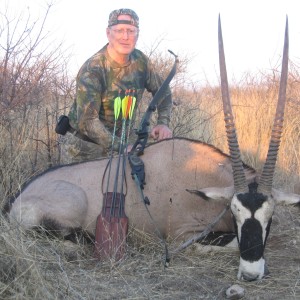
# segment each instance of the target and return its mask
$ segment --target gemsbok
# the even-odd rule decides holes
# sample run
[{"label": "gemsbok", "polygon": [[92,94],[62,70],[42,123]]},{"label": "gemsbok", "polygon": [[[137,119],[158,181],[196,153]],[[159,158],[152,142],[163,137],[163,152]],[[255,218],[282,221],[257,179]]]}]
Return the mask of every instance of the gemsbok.
[{"label": "gemsbok", "polygon": [[[288,20],[286,20],[285,37],[278,104],[268,153],[262,174],[257,174],[255,170],[242,162],[239,149],[229,95],[220,19],[219,17],[219,52],[222,95],[228,143],[231,155],[228,155],[213,146],[202,142],[183,138],[173,138],[148,145],[141,157],[145,165],[146,182],[143,191],[151,203],[147,207],[154,221],[149,218],[136,183],[131,177],[131,169],[127,162],[126,167],[126,183],[125,211],[129,221],[129,225],[149,234],[155,234],[157,228],[163,237],[173,238],[179,245],[204,229],[229,204],[231,209],[225,215],[214,227],[215,232],[236,232],[240,253],[240,263],[237,278],[249,281],[261,279],[267,272],[264,256],[264,249],[269,232],[276,203],[300,204],[300,195],[285,193],[275,189],[272,185],[278,149],[282,132],[288,70]],[[61,233],[65,237],[80,229],[92,236],[95,235],[96,220],[103,204],[103,190],[101,186],[109,158],[56,167],[48,170],[30,181],[7,205],[9,218],[12,226],[21,226],[24,230],[42,226]],[[117,156],[112,159],[112,172],[116,168]]]}]

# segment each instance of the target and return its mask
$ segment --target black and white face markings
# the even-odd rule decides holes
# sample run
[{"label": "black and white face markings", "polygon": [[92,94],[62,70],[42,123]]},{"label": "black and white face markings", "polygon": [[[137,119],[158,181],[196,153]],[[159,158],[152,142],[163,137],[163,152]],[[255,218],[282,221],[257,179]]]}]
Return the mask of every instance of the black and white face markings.
[{"label": "black and white face markings", "polygon": [[263,255],[272,220],[272,216],[274,211],[274,202],[272,198],[252,190],[248,193],[238,194],[233,197],[231,204],[231,209],[233,216],[236,231],[240,250],[240,264],[238,276],[239,279],[252,280],[261,279],[267,272]]}]

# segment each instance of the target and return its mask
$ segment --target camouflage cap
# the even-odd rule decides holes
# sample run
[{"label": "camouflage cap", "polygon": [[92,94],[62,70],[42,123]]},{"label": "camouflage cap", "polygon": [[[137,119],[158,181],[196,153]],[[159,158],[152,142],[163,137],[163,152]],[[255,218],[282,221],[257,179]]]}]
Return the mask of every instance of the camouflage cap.
[{"label": "camouflage cap", "polygon": [[[118,9],[113,11],[110,13],[108,23],[108,27],[119,24],[127,24],[132,25],[138,28],[139,26],[139,18],[137,14],[132,10],[131,9],[121,8],[123,9]],[[118,16],[120,15],[127,15],[131,16],[131,20],[118,20]]]}]

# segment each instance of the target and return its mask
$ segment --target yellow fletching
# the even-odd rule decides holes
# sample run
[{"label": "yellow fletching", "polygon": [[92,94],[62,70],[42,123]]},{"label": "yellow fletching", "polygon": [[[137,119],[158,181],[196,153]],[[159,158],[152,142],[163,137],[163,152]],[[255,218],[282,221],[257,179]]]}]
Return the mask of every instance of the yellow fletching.
[{"label": "yellow fletching", "polygon": [[129,119],[131,119],[133,114],[134,109],[136,102],[136,97],[132,97],[132,101],[129,113]]},{"label": "yellow fletching", "polygon": [[128,102],[128,97],[129,97],[128,95],[124,97],[122,101],[122,117],[126,119],[126,114]]}]

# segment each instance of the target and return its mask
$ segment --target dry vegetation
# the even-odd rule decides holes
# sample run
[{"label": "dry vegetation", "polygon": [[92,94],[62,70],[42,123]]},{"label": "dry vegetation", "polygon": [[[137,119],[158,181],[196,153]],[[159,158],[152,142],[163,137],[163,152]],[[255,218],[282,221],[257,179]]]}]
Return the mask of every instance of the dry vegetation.
[{"label": "dry vegetation", "polygon": [[[298,208],[289,208],[285,207],[276,212],[270,238],[266,250],[266,257],[271,276],[259,282],[239,282],[236,278],[238,263],[238,251],[226,250],[217,253],[213,252],[201,253],[193,246],[173,257],[170,266],[164,270],[162,262],[164,252],[160,244],[151,237],[141,235],[130,230],[127,254],[121,263],[95,261],[92,256],[93,246],[71,245],[59,240],[50,240],[35,233],[23,233],[14,230],[2,219],[0,241],[0,299],[7,299],[179,299],[224,299],[224,291],[233,284],[238,284],[244,288],[246,292],[244,299],[299,299],[300,291],[300,261],[299,257],[300,233],[300,220]],[[174,245],[170,241],[169,246],[171,250]]]},{"label": "dry vegetation", "polygon": [[[232,251],[198,253],[196,245],[174,256],[169,267],[164,269],[162,262],[163,249],[153,237],[145,236],[131,229],[128,240],[128,250],[125,259],[120,263],[95,261],[92,256],[92,245],[75,245],[34,233],[22,233],[19,228],[12,228],[5,218],[0,214],[0,299],[224,299],[224,289],[236,282],[246,289],[245,299],[300,299],[300,222],[299,209],[291,207],[277,207],[265,255],[272,275],[258,283],[237,282],[238,252]],[[20,36],[9,37],[10,45],[1,41],[0,64],[0,198],[3,205],[6,198],[14,193],[31,176],[60,162],[58,136],[53,132],[57,117],[67,111],[74,94],[74,85],[66,73],[66,61],[58,48],[50,53],[41,47],[46,38],[41,30],[38,38],[33,40],[34,27],[25,27]],[[279,67],[275,67],[273,73],[262,73],[259,80],[249,74],[231,87],[231,94],[240,144],[244,161],[260,171],[266,152],[277,99],[279,73]],[[173,110],[172,127],[175,135],[198,139],[214,145],[227,152],[219,87],[213,87],[208,84],[204,87],[186,88],[185,67],[189,61],[185,58],[181,60],[178,74],[172,83],[175,104]],[[285,127],[277,165],[275,185],[288,191],[300,193],[300,116],[300,78],[298,65],[291,63],[287,96]],[[161,60],[161,55],[148,51],[165,77],[173,61]],[[11,34],[4,29],[14,25],[8,17],[1,15],[0,32],[2,36]],[[139,108],[138,117],[142,115],[145,106]],[[174,246],[170,240],[169,245],[171,251]],[[145,95],[145,104],[149,99],[149,95]],[[42,27],[43,23],[34,23]]]}]

